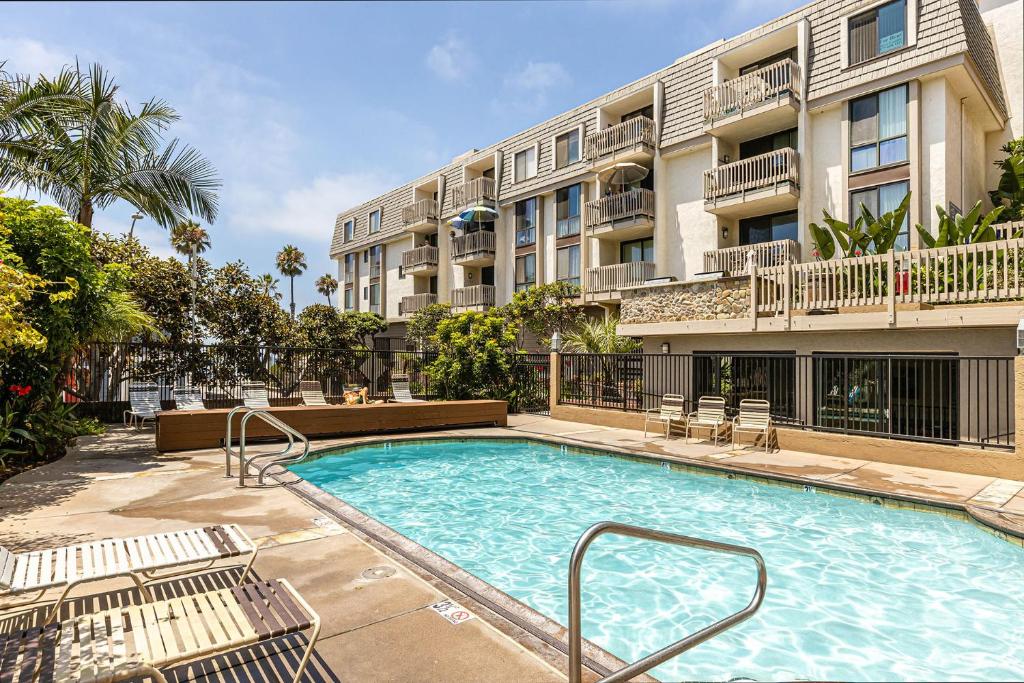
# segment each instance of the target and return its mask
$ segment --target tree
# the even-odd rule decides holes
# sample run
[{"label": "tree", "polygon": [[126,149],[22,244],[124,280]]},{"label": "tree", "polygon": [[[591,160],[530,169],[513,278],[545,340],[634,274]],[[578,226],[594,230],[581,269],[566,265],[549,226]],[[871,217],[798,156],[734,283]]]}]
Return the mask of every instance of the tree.
[{"label": "tree", "polygon": [[338,280],[329,274],[325,274],[318,278],[315,284],[317,291],[327,298],[327,305],[331,306],[330,296],[338,290]]},{"label": "tree", "polygon": [[550,339],[555,331],[564,334],[576,328],[584,319],[583,307],[577,302],[580,295],[580,288],[576,285],[562,281],[558,281],[523,290],[515,293],[510,303],[502,308],[503,314],[515,321],[524,329],[536,335],[544,345],[550,345]]},{"label": "tree", "polygon": [[513,323],[496,310],[481,312],[470,311],[441,321],[436,334],[437,358],[426,368],[433,386],[444,399],[453,400],[477,398],[509,398],[517,338]]},{"label": "tree", "polygon": [[279,281],[269,273],[264,273],[257,278],[257,280],[263,289],[263,293],[267,296],[272,297],[279,302],[283,295],[278,290]]},{"label": "tree", "polygon": [[1004,220],[1011,221],[1024,220],[1024,137],[1020,137],[1005,144],[1000,150],[1008,155],[1004,159],[994,162],[1002,171],[996,189],[989,193],[993,205],[997,207],[1005,207],[1003,214]]},{"label": "tree", "polygon": [[296,327],[296,341],[300,346],[328,349],[350,349],[364,346],[365,321],[357,313],[341,313],[336,308],[322,304],[313,304],[303,309],[298,315]]},{"label": "tree", "polygon": [[639,350],[641,346],[640,342],[630,337],[622,336],[617,334],[618,317],[608,317],[598,320],[587,320],[577,328],[567,333],[563,342],[563,351],[571,353],[609,354],[629,353]]},{"label": "tree", "polygon": [[163,131],[180,118],[176,111],[161,99],[151,99],[134,112],[126,103],[117,101],[119,89],[111,75],[96,63],[87,70],[66,67],[54,80],[41,76],[33,83],[25,79],[8,80],[1,92],[0,110],[6,118],[6,135],[0,137],[0,188],[20,184],[48,195],[81,224],[91,228],[95,210],[105,208],[118,199],[127,201],[166,228],[195,214],[210,222],[216,218],[220,181],[212,165],[194,149],[174,139],[161,148]]},{"label": "tree", "polygon": [[192,280],[192,293],[191,304],[193,325],[196,324],[195,313],[197,290],[198,284],[196,280],[195,265],[195,260],[198,254],[203,253],[210,248],[211,244],[208,232],[192,219],[178,223],[172,227],[170,239],[173,248],[180,254],[187,256],[190,276]]},{"label": "tree", "polygon": [[435,347],[433,339],[441,322],[452,317],[450,304],[436,303],[422,308],[415,312],[410,318],[406,325],[406,337],[420,350],[429,350]]},{"label": "tree", "polygon": [[295,246],[289,244],[284,247],[277,253],[276,260],[277,267],[280,273],[284,276],[290,278],[290,311],[293,321],[295,317],[294,284],[294,278],[302,273],[306,270],[307,266],[304,253]]}]

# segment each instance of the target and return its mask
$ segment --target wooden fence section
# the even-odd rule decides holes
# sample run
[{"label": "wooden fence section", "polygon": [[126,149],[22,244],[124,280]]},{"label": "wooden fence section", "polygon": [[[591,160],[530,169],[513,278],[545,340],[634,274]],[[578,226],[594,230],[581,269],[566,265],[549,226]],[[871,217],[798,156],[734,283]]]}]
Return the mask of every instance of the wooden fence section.
[{"label": "wooden fence section", "polygon": [[623,150],[646,146],[653,147],[655,142],[655,124],[653,120],[644,116],[639,116],[586,136],[584,148],[586,160],[593,161]]},{"label": "wooden fence section", "polygon": [[406,270],[426,265],[431,266],[437,266],[439,255],[438,248],[429,245],[422,246],[407,250],[402,254],[403,268]]},{"label": "wooden fence section", "polygon": [[419,223],[430,220],[436,220],[438,216],[438,203],[433,199],[422,199],[402,209],[402,218],[404,226]]},{"label": "wooden fence section", "polygon": [[655,195],[654,191],[642,188],[638,188],[603,197],[589,202],[585,206],[585,218],[587,227],[592,227],[617,221],[642,216],[653,218],[655,214]]},{"label": "wooden fence section", "polygon": [[430,305],[437,303],[438,299],[437,294],[431,293],[422,293],[403,297],[400,301],[399,310],[399,315],[401,316],[414,314]]},{"label": "wooden fence section", "polygon": [[454,237],[451,241],[451,249],[452,257],[457,259],[461,257],[484,252],[494,252],[496,248],[496,237],[494,232],[482,230]]},{"label": "wooden fence section", "polygon": [[797,95],[800,91],[800,66],[790,58],[761,68],[705,90],[703,96],[703,113],[706,124],[743,111],[785,94]]},{"label": "wooden fence section", "polygon": [[497,199],[495,182],[494,178],[480,177],[465,182],[459,185],[454,188],[454,204],[464,206],[474,204],[480,201],[494,201]]},{"label": "wooden fence section", "polygon": [[797,151],[789,147],[726,164],[704,171],[704,181],[703,194],[705,202],[712,202],[725,196],[767,188],[786,182],[799,183],[799,155]]},{"label": "wooden fence section", "polygon": [[467,287],[452,289],[452,306],[456,308],[480,306],[494,306],[496,298],[495,295],[495,287],[490,285],[478,285]]},{"label": "wooden fence section", "polygon": [[590,292],[607,292],[620,290],[625,287],[638,286],[655,277],[655,263],[651,262],[641,261],[639,262],[625,263],[589,268],[586,272],[585,291]]},{"label": "wooden fence section", "polygon": [[800,244],[795,241],[786,239],[707,251],[704,254],[704,272],[723,272],[730,276],[747,272],[752,252],[754,265],[762,268],[800,262]]}]

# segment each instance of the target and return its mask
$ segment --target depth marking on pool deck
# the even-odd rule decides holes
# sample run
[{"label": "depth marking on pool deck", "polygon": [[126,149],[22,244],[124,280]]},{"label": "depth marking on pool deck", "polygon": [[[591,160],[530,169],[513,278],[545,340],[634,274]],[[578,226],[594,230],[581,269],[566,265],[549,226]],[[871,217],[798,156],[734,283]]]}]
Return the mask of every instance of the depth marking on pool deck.
[{"label": "depth marking on pool deck", "polygon": [[429,608],[455,626],[475,618],[466,608],[451,600],[446,600],[430,605]]}]

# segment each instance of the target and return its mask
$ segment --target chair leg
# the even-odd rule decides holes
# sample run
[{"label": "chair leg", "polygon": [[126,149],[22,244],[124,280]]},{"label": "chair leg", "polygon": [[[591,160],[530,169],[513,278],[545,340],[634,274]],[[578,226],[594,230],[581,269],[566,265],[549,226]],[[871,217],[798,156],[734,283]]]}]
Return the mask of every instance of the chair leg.
[{"label": "chair leg", "polygon": [[319,636],[321,628],[321,624],[319,618],[317,618],[314,625],[313,631],[309,637],[309,641],[302,658],[297,668],[293,683],[299,683],[308,664]]}]

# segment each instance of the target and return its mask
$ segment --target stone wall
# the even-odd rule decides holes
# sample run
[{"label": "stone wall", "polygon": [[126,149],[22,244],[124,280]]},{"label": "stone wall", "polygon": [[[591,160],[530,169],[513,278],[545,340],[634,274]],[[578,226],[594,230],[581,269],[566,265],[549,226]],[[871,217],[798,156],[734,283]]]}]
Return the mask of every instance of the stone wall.
[{"label": "stone wall", "polygon": [[620,313],[620,322],[626,324],[700,320],[740,319],[750,317],[750,277],[744,276],[723,278],[715,280],[675,283],[631,289],[623,292]]}]

